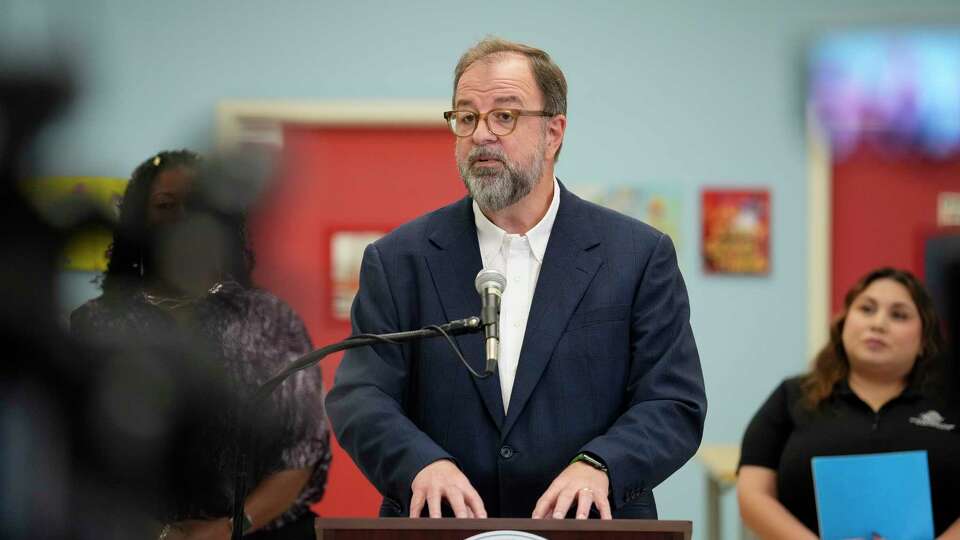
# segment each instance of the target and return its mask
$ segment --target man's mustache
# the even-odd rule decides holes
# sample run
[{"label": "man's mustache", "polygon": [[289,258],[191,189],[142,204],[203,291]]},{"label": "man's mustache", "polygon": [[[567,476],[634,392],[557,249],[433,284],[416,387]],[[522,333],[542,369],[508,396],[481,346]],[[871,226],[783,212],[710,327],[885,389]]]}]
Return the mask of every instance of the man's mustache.
[{"label": "man's mustache", "polygon": [[473,165],[476,161],[483,160],[497,160],[502,162],[506,162],[506,157],[502,151],[485,148],[475,148],[468,156],[468,164]]}]

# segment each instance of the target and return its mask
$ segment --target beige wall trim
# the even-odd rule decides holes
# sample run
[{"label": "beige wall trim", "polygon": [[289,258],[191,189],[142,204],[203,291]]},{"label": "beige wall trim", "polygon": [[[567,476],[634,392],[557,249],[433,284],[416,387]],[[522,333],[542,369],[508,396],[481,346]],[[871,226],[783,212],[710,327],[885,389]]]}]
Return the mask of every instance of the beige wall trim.
[{"label": "beige wall trim", "polygon": [[216,107],[216,131],[217,147],[221,149],[229,148],[240,142],[253,142],[282,145],[282,125],[287,124],[320,125],[385,125],[435,127],[444,125],[442,113],[450,108],[449,100],[223,100]]},{"label": "beige wall trim", "polygon": [[808,223],[807,262],[808,288],[808,327],[807,358],[809,361],[829,339],[830,308],[831,246],[831,154],[827,135],[820,125],[811,107],[808,107],[806,116],[808,159]]}]

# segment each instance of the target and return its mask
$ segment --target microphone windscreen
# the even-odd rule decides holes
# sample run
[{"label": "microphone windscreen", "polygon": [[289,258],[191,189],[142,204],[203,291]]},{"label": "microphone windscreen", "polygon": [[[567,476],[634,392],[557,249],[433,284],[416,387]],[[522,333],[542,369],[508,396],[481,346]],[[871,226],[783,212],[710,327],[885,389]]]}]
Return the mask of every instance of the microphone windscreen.
[{"label": "microphone windscreen", "polygon": [[507,281],[505,275],[497,269],[482,269],[477,275],[475,279],[475,288],[479,294],[483,294],[484,290],[491,288],[494,288],[502,293],[506,286]]}]

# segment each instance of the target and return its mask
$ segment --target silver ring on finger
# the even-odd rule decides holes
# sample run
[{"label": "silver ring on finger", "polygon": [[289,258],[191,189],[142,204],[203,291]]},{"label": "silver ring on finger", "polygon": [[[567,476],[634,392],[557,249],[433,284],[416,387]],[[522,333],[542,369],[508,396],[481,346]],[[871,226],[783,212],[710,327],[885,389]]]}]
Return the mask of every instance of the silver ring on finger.
[{"label": "silver ring on finger", "polygon": [[585,491],[591,493],[594,491],[590,488],[588,487],[584,487],[579,490],[581,491]]}]

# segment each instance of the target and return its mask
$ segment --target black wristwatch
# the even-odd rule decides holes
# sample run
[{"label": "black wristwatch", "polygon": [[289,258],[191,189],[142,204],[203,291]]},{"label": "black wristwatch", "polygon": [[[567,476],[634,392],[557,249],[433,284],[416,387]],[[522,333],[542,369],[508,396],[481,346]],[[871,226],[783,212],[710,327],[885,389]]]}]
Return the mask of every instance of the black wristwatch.
[{"label": "black wristwatch", "polygon": [[608,473],[608,469],[606,465],[601,461],[592,455],[587,453],[582,452],[575,457],[570,463],[571,464],[578,462],[582,462],[591,466],[605,473]]}]

